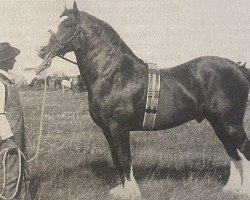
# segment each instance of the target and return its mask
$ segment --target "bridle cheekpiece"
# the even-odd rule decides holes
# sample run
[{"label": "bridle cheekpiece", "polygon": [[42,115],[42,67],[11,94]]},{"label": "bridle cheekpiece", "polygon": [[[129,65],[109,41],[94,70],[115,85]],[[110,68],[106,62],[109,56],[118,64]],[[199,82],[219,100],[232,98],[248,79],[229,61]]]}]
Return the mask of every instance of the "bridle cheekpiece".
[{"label": "bridle cheekpiece", "polygon": [[54,48],[52,48],[46,57],[55,58],[53,57],[57,56],[65,60],[77,65],[77,63],[66,58],[61,55],[57,55],[57,52],[62,50],[66,52],[65,45],[69,43],[70,42],[72,42],[73,47],[74,45],[74,50],[76,50],[80,48],[81,47],[80,42],[80,38],[79,38],[82,33],[81,22],[79,22],[73,35],[66,40],[61,42],[54,32],[50,29],[48,31],[55,40],[57,44]]}]

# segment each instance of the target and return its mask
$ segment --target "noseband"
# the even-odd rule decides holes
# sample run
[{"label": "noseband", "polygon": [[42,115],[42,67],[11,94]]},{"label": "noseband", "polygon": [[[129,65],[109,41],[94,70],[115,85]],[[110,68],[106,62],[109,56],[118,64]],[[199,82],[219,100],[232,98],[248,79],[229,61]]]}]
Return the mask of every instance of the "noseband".
[{"label": "noseband", "polygon": [[77,63],[69,59],[68,59],[61,55],[56,55],[59,50],[62,50],[66,52],[65,45],[69,43],[69,42],[73,42],[72,43],[74,47],[74,50],[76,50],[80,48],[81,47],[80,44],[79,38],[82,32],[81,26],[80,24],[82,23],[79,23],[76,28],[76,30],[70,38],[69,38],[65,41],[60,41],[59,39],[54,32],[50,29],[48,31],[51,35],[56,41],[57,45],[53,48],[51,50],[47,56],[52,58],[56,56],[57,56],[67,61],[77,65]]}]

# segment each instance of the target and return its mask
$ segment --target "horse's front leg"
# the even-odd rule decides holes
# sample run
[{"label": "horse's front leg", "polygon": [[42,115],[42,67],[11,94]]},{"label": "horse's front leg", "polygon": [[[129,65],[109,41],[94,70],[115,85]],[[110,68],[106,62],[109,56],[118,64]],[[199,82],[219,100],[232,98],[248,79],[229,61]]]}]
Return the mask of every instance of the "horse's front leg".
[{"label": "horse's front leg", "polygon": [[142,196],[141,195],[139,188],[134,178],[133,174],[132,163],[130,147],[129,134],[129,130],[127,129],[115,122],[110,123],[110,130],[108,134],[105,134],[109,144],[112,156],[113,161],[119,173],[121,179],[122,185],[119,185],[111,190],[110,189],[110,194],[116,197],[119,197],[123,199],[138,199]]}]

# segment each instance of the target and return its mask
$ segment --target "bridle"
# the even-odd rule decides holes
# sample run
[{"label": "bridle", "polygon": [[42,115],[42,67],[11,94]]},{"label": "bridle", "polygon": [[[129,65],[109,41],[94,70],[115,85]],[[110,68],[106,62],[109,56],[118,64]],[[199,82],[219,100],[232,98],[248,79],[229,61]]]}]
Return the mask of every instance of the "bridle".
[{"label": "bridle", "polygon": [[56,56],[69,62],[77,65],[77,63],[69,59],[68,59],[61,55],[56,55],[59,50],[62,50],[66,52],[65,45],[71,42],[74,47],[74,50],[76,50],[80,48],[80,41],[79,37],[80,37],[82,33],[81,22],[77,24],[77,26],[75,31],[72,36],[68,38],[68,39],[64,41],[60,41],[59,39],[54,32],[50,29],[48,31],[55,40],[57,44],[54,48],[51,49],[49,53],[48,53],[46,57],[53,58]]}]

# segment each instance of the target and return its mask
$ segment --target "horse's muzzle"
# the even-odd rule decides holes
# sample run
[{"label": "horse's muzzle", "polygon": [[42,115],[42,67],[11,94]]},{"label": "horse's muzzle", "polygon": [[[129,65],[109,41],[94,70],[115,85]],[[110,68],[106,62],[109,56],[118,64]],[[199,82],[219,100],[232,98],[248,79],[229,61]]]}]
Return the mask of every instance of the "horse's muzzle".
[{"label": "horse's muzzle", "polygon": [[45,54],[45,48],[46,47],[42,46],[38,49],[37,48],[38,56],[43,59],[44,59],[46,55]]},{"label": "horse's muzzle", "polygon": [[37,51],[38,52],[38,56],[43,59],[48,58],[52,58],[56,56],[55,50],[54,49],[50,49],[49,51],[49,49],[44,47],[45,46],[41,46]]}]

